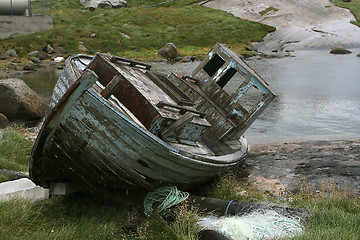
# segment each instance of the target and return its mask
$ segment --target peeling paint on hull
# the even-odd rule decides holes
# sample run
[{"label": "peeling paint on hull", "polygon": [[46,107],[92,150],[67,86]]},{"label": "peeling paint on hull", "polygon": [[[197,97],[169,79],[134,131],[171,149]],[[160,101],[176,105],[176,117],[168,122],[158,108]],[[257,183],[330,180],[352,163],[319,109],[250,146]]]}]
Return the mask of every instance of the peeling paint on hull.
[{"label": "peeling paint on hull", "polygon": [[[158,113],[174,123],[164,127],[168,130],[166,136],[161,137],[158,121],[152,122],[156,127],[144,126],[145,120],[139,121],[141,112],[134,115],[128,108],[133,103],[122,103],[114,90],[109,89],[110,83],[103,80],[102,72],[97,71],[100,65],[95,65],[96,59],[90,61],[88,56],[73,56],[68,59],[64,70],[54,90],[52,102],[53,109],[48,115],[34,145],[30,165],[30,177],[35,183],[48,188],[51,183],[62,182],[76,182],[95,196],[99,196],[100,192],[133,187],[141,187],[151,190],[163,185],[175,185],[183,189],[192,188],[210,180],[222,172],[226,171],[240,163],[246,155],[248,147],[246,140],[243,136],[224,141],[205,129],[213,126],[206,122],[215,122],[218,116],[203,115],[204,119],[201,117],[202,103],[195,99],[194,108],[189,104],[194,98],[186,99],[182,92],[169,83],[164,87],[171,86],[170,91],[157,83],[152,86],[153,82],[140,83],[145,86],[140,89],[152,93],[145,87],[150,86],[157,91],[166,90],[173,98],[164,98],[171,103],[169,109],[152,102],[156,100],[150,99],[149,105],[155,112],[151,115]],[[104,61],[110,68],[120,72],[122,68],[127,70],[121,76],[130,83],[136,83],[138,78],[132,80],[130,76],[155,76],[147,74],[148,66],[133,61],[129,61],[131,68]],[[170,101],[179,96],[186,101],[187,107],[178,106]],[[198,129],[195,135],[191,128]],[[113,94],[105,97],[109,91]],[[185,115],[190,118],[185,120]],[[111,77],[114,81],[120,81]]]}]

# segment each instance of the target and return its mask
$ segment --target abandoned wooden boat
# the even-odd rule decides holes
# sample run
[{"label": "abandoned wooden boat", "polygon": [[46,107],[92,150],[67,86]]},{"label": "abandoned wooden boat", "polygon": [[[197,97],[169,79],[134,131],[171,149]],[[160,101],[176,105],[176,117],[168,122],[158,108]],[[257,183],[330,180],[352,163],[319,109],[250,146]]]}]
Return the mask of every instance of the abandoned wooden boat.
[{"label": "abandoned wooden boat", "polygon": [[[243,135],[245,131],[275,96],[266,82],[251,69],[228,48],[222,44],[216,44],[206,57],[190,76],[172,73],[167,76],[151,71],[151,65],[106,54],[97,53],[95,57],[79,55],[69,57],[54,89],[51,104],[52,109],[47,116],[33,148],[30,165],[30,177],[37,184],[47,188],[57,183],[74,182],[95,195],[100,192],[133,187],[141,187],[151,190],[162,185],[175,185],[182,189],[187,189],[208,181],[220,173],[240,163],[247,152],[248,145]],[[251,107],[239,103],[250,89],[255,89],[259,94]],[[234,92],[234,86],[227,87],[231,79],[236,77],[237,87]],[[229,94],[229,88],[233,93]]]}]

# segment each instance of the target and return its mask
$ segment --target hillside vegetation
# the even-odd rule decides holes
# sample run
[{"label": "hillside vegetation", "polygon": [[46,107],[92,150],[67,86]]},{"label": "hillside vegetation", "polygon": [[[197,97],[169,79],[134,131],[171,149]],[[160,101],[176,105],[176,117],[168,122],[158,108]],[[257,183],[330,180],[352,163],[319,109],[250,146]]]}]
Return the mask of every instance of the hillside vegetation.
[{"label": "hillside vegetation", "polygon": [[[80,4],[79,0],[72,1],[66,0],[51,0],[51,14],[54,19],[53,29],[29,35],[10,39],[0,40],[0,53],[12,48],[17,51],[18,55],[25,57],[30,52],[34,50],[42,50],[48,43],[54,47],[60,46],[65,48],[68,54],[79,53],[78,47],[81,42],[89,50],[90,55],[100,51],[135,58],[149,58],[157,56],[157,51],[168,42],[174,42],[180,51],[181,55],[194,55],[207,53],[210,47],[217,42],[225,43],[237,51],[243,50],[245,45],[255,41],[261,41],[267,33],[276,30],[273,27],[240,19],[229,13],[200,6],[196,0],[184,0],[166,4],[156,7],[143,7],[163,2],[162,0],[128,0],[128,7],[117,9],[98,9],[94,11],[87,10]],[[43,2],[32,2],[33,13],[42,12]],[[45,13],[50,12],[46,9]]]},{"label": "hillside vegetation", "polygon": [[360,0],[353,0],[349,2],[345,2],[342,0],[335,0],[335,5],[337,5],[337,6],[349,9],[351,13],[355,16],[356,20],[357,21],[353,21],[352,23],[360,27]]}]

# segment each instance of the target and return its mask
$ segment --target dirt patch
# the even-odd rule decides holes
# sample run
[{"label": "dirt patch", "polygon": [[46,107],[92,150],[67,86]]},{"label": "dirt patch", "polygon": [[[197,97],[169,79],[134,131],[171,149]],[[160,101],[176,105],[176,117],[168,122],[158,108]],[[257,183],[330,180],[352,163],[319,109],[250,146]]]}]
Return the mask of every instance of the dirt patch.
[{"label": "dirt patch", "polygon": [[268,191],[277,194],[282,190],[288,190],[294,192],[298,192],[302,180],[308,184],[312,184],[315,189],[321,189],[322,184],[328,184],[332,183],[339,188],[351,188],[354,193],[360,195],[360,140],[338,140],[336,141],[313,141],[279,144],[258,145],[252,146],[249,157],[247,157],[244,169],[247,176],[243,179],[263,191]]}]

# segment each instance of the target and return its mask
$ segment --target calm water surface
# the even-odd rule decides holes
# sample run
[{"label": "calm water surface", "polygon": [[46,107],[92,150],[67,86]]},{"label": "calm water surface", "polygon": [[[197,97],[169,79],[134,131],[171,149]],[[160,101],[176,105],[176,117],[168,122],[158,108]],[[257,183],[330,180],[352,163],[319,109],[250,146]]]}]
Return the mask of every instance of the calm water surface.
[{"label": "calm water surface", "polygon": [[[360,49],[352,49],[353,54],[347,55],[333,55],[324,50],[314,51],[297,51],[294,57],[275,59],[247,60],[248,64],[269,83],[271,89],[278,95],[273,102],[252,125],[245,134],[250,143],[284,142],[307,140],[338,139],[360,139],[360,57],[355,56],[360,53]],[[175,65],[167,65],[167,68],[171,68],[177,71],[190,73],[196,67],[189,64],[180,64],[179,68]],[[158,64],[155,68],[164,68],[163,64]]]},{"label": "calm water surface", "polygon": [[[285,142],[307,140],[336,139],[360,139],[360,57],[355,56],[360,53],[360,49],[352,49],[353,54],[347,55],[332,55],[326,50],[299,51],[295,52],[296,57],[291,57],[276,59],[246,60],[248,64],[269,83],[270,87],[278,96],[273,102],[248,130],[245,135],[250,143]],[[59,72],[39,72],[22,77],[32,88],[45,98],[49,98]],[[152,63],[154,70],[166,73],[173,71],[190,74],[199,62],[174,64]]]}]

